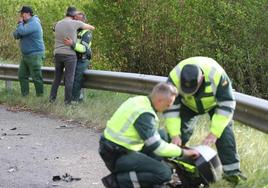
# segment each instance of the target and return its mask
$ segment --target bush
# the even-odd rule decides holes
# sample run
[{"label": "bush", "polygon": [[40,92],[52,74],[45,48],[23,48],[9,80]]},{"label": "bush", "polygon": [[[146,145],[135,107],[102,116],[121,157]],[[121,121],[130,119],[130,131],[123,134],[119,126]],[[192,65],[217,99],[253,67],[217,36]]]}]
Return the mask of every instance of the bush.
[{"label": "bush", "polygon": [[90,3],[90,1],[76,0],[67,0],[69,1],[59,0],[55,1],[51,0],[23,0],[19,1],[9,0],[0,0],[1,7],[0,10],[0,22],[2,31],[0,37],[0,57],[5,59],[9,59],[18,61],[20,57],[20,52],[18,44],[13,38],[12,33],[15,29],[17,24],[17,20],[19,16],[18,10],[19,11],[23,5],[27,5],[32,7],[35,15],[39,17],[41,21],[44,33],[44,38],[46,49],[46,58],[45,65],[51,65],[53,60],[54,40],[54,34],[52,28],[54,24],[65,16],[65,12],[68,6],[76,6],[78,9],[83,10],[84,5]]},{"label": "bush", "polygon": [[93,46],[93,63],[94,69],[102,69],[160,75],[168,75],[169,71],[181,60],[193,56],[208,56],[214,58],[224,67],[231,78],[237,91],[261,97],[268,98],[268,77],[267,50],[268,40],[266,36],[268,32],[268,14],[267,10],[268,0],[229,1],[225,0],[218,1],[210,0],[181,0],[177,1],[167,0],[142,0],[114,1],[104,0],[92,1],[72,0],[68,1],[36,0],[23,0],[18,3],[12,0],[0,0],[1,4],[0,19],[1,29],[0,58],[19,60],[19,49],[11,34],[16,25],[16,12],[24,3],[32,6],[42,21],[46,46],[46,66],[52,63],[54,39],[51,28],[56,21],[62,18],[67,7],[73,5],[86,12],[90,23],[95,26]]},{"label": "bush", "polygon": [[224,67],[231,78],[237,91],[264,97],[268,97],[267,82],[268,71],[267,58],[267,50],[268,38],[266,37],[268,28],[267,0],[254,1],[256,0],[241,1],[187,0],[174,1],[170,0],[153,0],[141,1],[143,0],[117,1],[99,0],[93,2],[92,7],[91,16],[97,28],[95,35],[96,47],[108,60],[113,70],[141,73],[163,75],[168,75],[169,71],[181,60],[193,56],[208,56],[214,58]]}]

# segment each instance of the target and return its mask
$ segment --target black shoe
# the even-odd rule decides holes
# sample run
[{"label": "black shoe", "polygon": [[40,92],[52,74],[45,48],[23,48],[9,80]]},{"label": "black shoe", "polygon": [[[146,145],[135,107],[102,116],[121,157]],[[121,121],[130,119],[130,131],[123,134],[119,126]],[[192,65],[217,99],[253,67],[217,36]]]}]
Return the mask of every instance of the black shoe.
[{"label": "black shoe", "polygon": [[101,179],[103,184],[106,188],[119,188],[119,186],[117,182],[116,177],[114,174],[111,174]]},{"label": "black shoe", "polygon": [[54,103],[56,99],[54,99],[50,98],[49,101],[50,103]]}]

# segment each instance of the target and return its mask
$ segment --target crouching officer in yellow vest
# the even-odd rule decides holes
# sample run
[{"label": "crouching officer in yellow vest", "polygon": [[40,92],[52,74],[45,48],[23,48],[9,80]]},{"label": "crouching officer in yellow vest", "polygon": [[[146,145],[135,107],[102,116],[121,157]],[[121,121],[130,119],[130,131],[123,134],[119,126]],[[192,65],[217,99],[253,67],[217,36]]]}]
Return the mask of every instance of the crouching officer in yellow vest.
[{"label": "crouching officer in yellow vest", "polygon": [[174,103],[173,106],[164,112],[165,124],[173,143],[179,145],[185,145],[192,135],[196,121],[196,116],[201,114],[208,113],[211,119],[210,132],[203,141],[203,144],[210,145],[215,143],[216,145],[219,156],[223,165],[224,177],[231,182],[238,183],[239,180],[244,180],[246,179],[242,174],[240,170],[240,164],[235,141],[234,134],[232,128],[233,121],[232,119],[236,103],[230,79],[229,78],[221,66],[213,59],[205,57],[191,57],[180,62],[169,74],[168,82],[172,83],[179,90],[179,94]]},{"label": "crouching officer in yellow vest", "polygon": [[[122,104],[107,123],[104,133],[100,140],[99,152],[107,167],[112,173],[101,180],[106,188],[127,188],[140,187],[144,188],[161,187],[161,184],[170,180],[172,174],[170,167],[163,163],[158,159],[151,156],[174,157],[181,156],[183,155],[195,158],[200,154],[195,150],[189,149],[191,150],[182,149],[174,144],[170,143],[170,144],[161,139],[158,130],[158,121],[157,112],[162,112],[172,105],[177,95],[177,89],[170,84],[164,83],[160,83],[154,87],[152,92],[149,97],[145,96],[137,96],[129,99]],[[140,151],[146,151],[146,154]],[[150,153],[153,155],[146,155]]]},{"label": "crouching officer in yellow vest", "polygon": [[[83,74],[86,69],[87,71],[92,55],[91,47],[92,41],[92,31],[79,29],[78,32],[77,39],[76,43],[71,40],[73,39],[67,38],[69,39],[65,39],[64,43],[69,46],[75,51],[76,51],[77,57],[77,63],[75,72],[73,88],[72,93],[72,100],[75,101],[79,101],[83,100],[83,95],[81,94],[81,90],[83,82]],[[86,23],[87,19],[85,14],[81,12],[78,12],[74,17],[75,20],[79,20],[85,23]]]}]

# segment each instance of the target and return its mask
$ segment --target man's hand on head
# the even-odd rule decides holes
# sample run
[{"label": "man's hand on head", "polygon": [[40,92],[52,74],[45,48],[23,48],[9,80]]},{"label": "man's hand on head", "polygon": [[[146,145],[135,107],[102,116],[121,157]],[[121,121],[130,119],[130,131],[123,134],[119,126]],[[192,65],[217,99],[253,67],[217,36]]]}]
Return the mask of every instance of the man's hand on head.
[{"label": "man's hand on head", "polygon": [[23,23],[23,19],[21,15],[18,17],[18,23]]}]

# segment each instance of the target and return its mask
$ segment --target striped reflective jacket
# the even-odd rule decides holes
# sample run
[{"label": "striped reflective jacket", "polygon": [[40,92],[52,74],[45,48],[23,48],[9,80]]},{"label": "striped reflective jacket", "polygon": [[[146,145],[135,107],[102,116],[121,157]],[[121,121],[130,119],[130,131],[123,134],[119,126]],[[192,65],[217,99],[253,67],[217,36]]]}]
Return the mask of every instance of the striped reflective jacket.
[{"label": "striped reflective jacket", "polygon": [[178,103],[174,105],[164,113],[165,121],[168,131],[171,137],[178,135],[180,135],[181,120],[180,115],[180,107],[181,103],[182,103],[196,113],[201,114],[208,112],[213,109],[215,112],[212,118],[210,130],[215,136],[220,137],[224,129],[232,119],[236,103],[234,97],[232,89],[231,82],[227,75],[221,66],[214,60],[210,58],[204,57],[192,57],[182,61],[170,72],[169,76],[169,80],[176,86],[179,91],[181,91],[180,80],[180,74],[183,67],[188,64],[194,64],[200,67],[203,73],[204,77],[204,81],[198,92],[194,95],[184,95],[183,92],[180,92]]},{"label": "striped reflective jacket", "polygon": [[90,61],[92,54],[91,48],[92,42],[92,32],[88,30],[79,30],[77,37],[77,41],[70,47],[76,51],[78,59],[89,59]]},{"label": "striped reflective jacket", "polygon": [[[104,131],[104,137],[110,141],[126,148],[133,151],[141,151],[144,146],[148,147],[153,146],[153,151],[156,155],[169,157],[178,156],[182,155],[181,149],[173,144],[170,144],[161,139],[158,130],[158,119],[157,115],[154,110],[148,97],[144,96],[136,96],[125,101],[118,109],[107,123],[107,125]],[[147,122],[135,126],[137,120],[140,116],[148,113],[154,117],[155,121],[151,121],[154,123]],[[146,137],[143,133],[143,140],[139,131],[140,126],[153,126],[147,129],[154,132],[150,133],[145,133]]]}]

